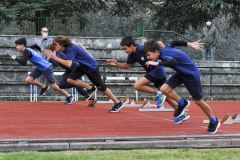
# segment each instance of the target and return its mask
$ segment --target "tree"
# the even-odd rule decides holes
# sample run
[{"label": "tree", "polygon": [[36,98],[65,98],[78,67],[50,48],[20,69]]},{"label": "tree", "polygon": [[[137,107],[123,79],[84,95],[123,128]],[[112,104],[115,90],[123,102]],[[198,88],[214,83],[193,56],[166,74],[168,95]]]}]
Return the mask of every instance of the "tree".
[{"label": "tree", "polygon": [[[78,18],[78,19],[85,18],[88,13],[98,13],[103,11],[109,15],[125,17],[144,16],[148,13],[151,13],[152,20],[147,19],[147,26],[150,26],[165,30],[171,30],[183,33],[191,27],[197,29],[202,26],[207,19],[216,19],[224,16],[229,19],[229,28],[234,27],[240,27],[240,0],[190,0],[192,1],[184,0],[114,0],[57,0],[59,1],[45,0],[40,1],[38,0],[4,0],[0,2],[0,13],[1,19],[6,18],[20,21],[25,18],[54,17]],[[40,27],[45,25],[44,21],[37,25],[36,31],[39,31]]]},{"label": "tree", "polygon": [[154,13],[152,18],[156,24],[156,28],[163,28],[166,30],[173,30],[178,32],[183,33],[191,27],[197,29],[203,25],[208,19],[212,20],[221,17],[225,16],[229,18],[229,27],[240,27],[240,1],[238,0],[190,0],[192,1],[184,0],[163,0],[155,6]]},{"label": "tree", "polygon": [[[79,19],[84,19],[86,14],[91,13],[96,13],[100,11],[104,11],[108,14],[114,16],[118,16],[129,17],[135,14],[144,11],[148,7],[152,6],[152,2],[148,0],[57,0],[59,1],[45,0],[40,1],[38,0],[4,0],[0,5],[0,11],[1,19],[8,19],[18,21],[19,24],[23,19],[28,19],[34,22],[36,27],[36,33],[38,33],[41,27],[45,26],[47,22],[46,23],[46,18],[39,21],[39,18],[46,17],[63,18],[61,19],[67,18],[64,21],[74,18]],[[85,24],[88,21],[84,21]],[[78,21],[80,20],[75,20]]]},{"label": "tree", "polygon": [[6,0],[0,4],[0,16],[10,18],[33,17],[39,16],[44,17],[55,16],[59,17],[64,16],[64,17],[76,15],[81,16],[86,13],[91,12],[97,12],[103,10],[109,12],[109,14],[113,15],[126,16],[130,16],[138,12],[144,11],[148,7],[152,6],[152,0],[57,0],[59,1],[45,0],[40,1],[38,0]]}]

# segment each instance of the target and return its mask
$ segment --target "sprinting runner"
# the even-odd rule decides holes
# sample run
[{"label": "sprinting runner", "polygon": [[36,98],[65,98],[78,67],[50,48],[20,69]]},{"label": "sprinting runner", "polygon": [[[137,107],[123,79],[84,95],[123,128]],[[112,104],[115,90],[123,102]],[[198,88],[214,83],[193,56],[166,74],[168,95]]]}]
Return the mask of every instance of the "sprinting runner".
[{"label": "sprinting runner", "polygon": [[[163,67],[161,66],[156,67],[154,66],[150,66],[148,67],[144,64],[148,61],[144,50],[144,46],[139,44],[136,44],[134,39],[130,36],[126,36],[128,37],[124,37],[121,41],[120,44],[125,53],[128,55],[125,63],[121,63],[119,62],[115,59],[110,59],[108,60],[108,64],[120,68],[124,69],[128,69],[137,62],[138,63],[142,66],[147,73],[137,81],[134,85],[134,89],[151,94],[156,95],[157,99],[157,106],[158,108],[162,106],[165,100],[165,99],[176,111],[178,103],[173,100],[167,97],[163,94],[161,93],[160,88],[166,81],[166,77],[167,77],[166,73]],[[175,124],[179,124],[186,120],[190,117],[187,112],[184,115],[179,118],[174,119],[173,123]],[[203,44],[196,42],[190,43],[190,41],[188,46],[194,48],[198,47]],[[178,46],[182,46],[180,45],[182,44],[177,41],[173,41],[171,45]],[[152,82],[156,88],[156,89],[149,87],[149,86]]]},{"label": "sprinting runner", "polygon": [[[184,84],[186,88],[195,102],[203,111],[207,115],[210,120],[210,123],[207,131],[211,134],[215,134],[218,130],[221,124],[220,123],[211,110],[211,109],[207,103],[203,101],[203,95],[201,83],[200,79],[201,75],[199,70],[193,61],[189,58],[187,54],[186,54],[180,50],[174,48],[170,45],[165,46],[162,42],[160,48],[159,43],[152,41],[145,42],[144,46],[146,53],[147,57],[150,61],[146,62],[146,66],[166,66],[171,68],[177,72],[171,76],[162,86],[160,89],[166,96],[178,102],[178,107],[173,116],[177,118],[184,114],[186,109],[190,106],[190,101],[185,100],[185,99],[180,97],[174,90],[174,88],[182,84]],[[187,42],[183,42],[185,46],[187,46]]]},{"label": "sprinting runner", "polygon": [[[158,89],[154,89],[148,86],[150,83],[154,83],[155,87],[158,88],[166,81],[166,75],[165,71],[163,67],[146,67],[145,63],[147,62],[147,59],[145,54],[143,45],[136,44],[134,39],[130,36],[126,37],[125,37],[121,40],[120,44],[125,53],[129,55],[128,56],[127,59],[125,63],[121,63],[119,62],[115,59],[108,59],[108,64],[116,67],[124,69],[128,69],[137,62],[144,68],[147,73],[145,76],[140,78],[134,85],[134,89],[151,94],[156,95],[157,99],[157,106],[158,108],[162,106],[165,100],[166,96],[161,93]],[[173,107],[178,105],[176,104],[175,106],[172,102]]]},{"label": "sprinting runner", "polygon": [[[75,61],[79,63],[79,67],[75,68],[71,73],[67,80],[68,83],[72,85],[77,87],[81,87],[87,89],[89,97],[87,99],[91,98],[92,95],[98,90],[102,92],[114,102],[113,108],[108,111],[113,112],[118,112],[123,106],[122,102],[116,98],[113,94],[110,89],[107,88],[101,77],[101,75],[99,71],[99,66],[96,60],[85,50],[78,46],[77,46],[71,42],[70,38],[63,36],[58,36],[54,38],[53,43],[55,46],[55,50],[56,52],[61,51],[66,54],[67,61],[58,57],[52,51],[48,50],[45,51],[45,54],[50,58],[52,58],[56,60],[56,61],[69,68],[73,65],[73,61]],[[93,84],[93,86],[90,85],[78,79],[82,76],[86,75]]]},{"label": "sprinting runner", "polygon": [[60,88],[59,87],[56,83],[56,81],[53,73],[52,64],[45,59],[38,53],[34,50],[30,48],[26,48],[27,42],[25,38],[21,38],[15,41],[17,51],[23,54],[23,57],[21,58],[17,58],[16,55],[12,55],[11,58],[16,61],[20,64],[23,65],[27,65],[28,60],[29,61],[36,66],[31,73],[27,76],[26,81],[27,84],[30,84],[35,85],[40,88],[41,88],[40,93],[40,95],[42,95],[46,92],[45,91],[49,89],[49,87],[41,83],[36,80],[39,76],[43,75],[46,79],[50,85],[54,90],[56,90],[62,94],[66,97],[66,104],[70,104],[73,102],[74,98],[73,96],[66,91]]},{"label": "sprinting runner", "polygon": [[[50,61],[55,67],[59,66],[65,70],[65,71],[61,77],[59,84],[58,84],[61,89],[71,88],[74,87],[67,82],[67,78],[68,78],[72,71],[72,69],[65,66],[59,63],[55,60],[53,59],[49,59],[49,63]],[[79,94],[83,95],[86,100],[89,96],[87,92],[84,88],[78,87],[76,87],[76,89]],[[94,107],[97,101],[97,100],[91,97],[88,100],[88,106],[90,107]],[[66,54],[62,53],[64,52],[58,51],[60,52],[56,52],[56,54],[58,57],[66,60]],[[55,52],[55,46],[52,44],[50,44],[47,48],[54,52]],[[78,66],[78,63],[74,61],[73,60],[74,65],[72,66]],[[82,77],[80,77],[80,80],[82,80]]]},{"label": "sprinting runner", "polygon": [[[53,45],[52,47],[53,38],[49,37],[49,31],[47,27],[43,27],[41,30],[41,39],[39,43],[39,47],[35,45],[35,46],[46,60],[47,58],[44,53],[44,50],[50,47],[50,48],[54,49]],[[56,60],[50,59],[49,62],[51,62],[54,68],[55,67],[59,66],[65,69],[65,72],[61,77],[60,83],[58,84],[61,89],[72,88],[72,86],[67,83],[67,79],[71,72],[71,69],[64,66],[55,61]],[[77,92],[82,95],[86,98],[87,96],[87,92],[84,88],[78,87],[76,87]],[[88,99],[88,106],[93,107],[94,107],[96,103],[96,99],[92,98]],[[63,53],[57,53],[57,56],[61,56],[59,57],[65,59],[64,57],[65,57]],[[84,49],[86,48],[80,43],[76,44],[78,45]],[[79,78],[82,80],[82,77]]]}]

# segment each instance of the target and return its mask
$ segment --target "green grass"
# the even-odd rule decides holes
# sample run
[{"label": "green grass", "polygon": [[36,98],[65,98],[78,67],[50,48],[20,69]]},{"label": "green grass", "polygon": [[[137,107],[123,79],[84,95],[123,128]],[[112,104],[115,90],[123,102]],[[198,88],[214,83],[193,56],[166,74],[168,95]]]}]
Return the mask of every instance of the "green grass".
[{"label": "green grass", "polygon": [[0,153],[0,160],[240,160],[240,149],[162,149],[164,150],[156,149],[151,150],[120,150],[112,151],[114,150],[100,151],[75,151],[53,152],[20,152],[4,153]]}]

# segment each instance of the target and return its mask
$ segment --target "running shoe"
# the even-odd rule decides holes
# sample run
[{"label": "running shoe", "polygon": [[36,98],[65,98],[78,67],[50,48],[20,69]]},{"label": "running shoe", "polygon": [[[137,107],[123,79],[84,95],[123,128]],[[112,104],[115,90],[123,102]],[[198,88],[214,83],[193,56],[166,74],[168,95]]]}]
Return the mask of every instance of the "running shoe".
[{"label": "running shoe", "polygon": [[160,108],[162,106],[166,99],[166,96],[160,92],[159,93],[157,97],[157,108]]},{"label": "running shoe", "polygon": [[180,124],[190,118],[190,116],[186,111],[182,116],[178,116],[180,117],[174,119],[173,123],[176,124]]},{"label": "running shoe", "polygon": [[122,102],[120,102],[113,105],[115,106],[111,107],[113,108],[108,111],[110,112],[118,112],[122,109],[120,108],[123,108],[123,106]]},{"label": "running shoe", "polygon": [[74,99],[74,97],[72,96],[70,96],[66,98],[66,100],[65,104],[72,104],[72,103]]},{"label": "running shoe", "polygon": [[46,87],[41,89],[39,95],[40,96],[45,95],[45,93],[50,87],[46,85]]},{"label": "running shoe", "polygon": [[208,134],[213,134],[217,133],[218,129],[221,125],[221,124],[218,120],[216,117],[216,119],[217,121],[212,123],[210,121],[208,128],[208,130],[206,130],[210,133]]},{"label": "running shoe", "polygon": [[90,107],[94,107],[97,102],[97,99],[89,99],[88,102],[88,106]]},{"label": "running shoe", "polygon": [[96,86],[92,86],[92,89],[88,90],[87,89],[87,94],[86,99],[89,100],[97,90]]},{"label": "running shoe", "polygon": [[184,114],[186,110],[190,105],[190,101],[188,101],[184,99],[184,105],[180,107],[178,106],[177,110],[175,110],[174,115],[174,117],[178,118],[179,117]]}]

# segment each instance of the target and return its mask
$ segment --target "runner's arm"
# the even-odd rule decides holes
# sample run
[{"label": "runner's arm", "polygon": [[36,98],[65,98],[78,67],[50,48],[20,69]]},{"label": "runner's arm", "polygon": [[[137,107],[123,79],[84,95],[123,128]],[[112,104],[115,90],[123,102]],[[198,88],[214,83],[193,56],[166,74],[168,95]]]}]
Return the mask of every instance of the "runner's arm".
[{"label": "runner's arm", "polygon": [[184,46],[198,50],[202,50],[204,47],[204,43],[200,42],[202,40],[197,40],[199,41],[192,42],[178,41],[173,41],[171,44],[171,45],[174,49],[175,46]]},{"label": "runner's arm", "polygon": [[174,59],[170,59],[172,60],[164,61],[147,61],[146,64],[147,66],[151,65],[152,66],[161,66],[159,65],[163,66],[170,67],[175,67],[177,65],[177,61]]},{"label": "runner's arm", "polygon": [[107,61],[109,65],[110,65],[120,68],[124,69],[128,69],[131,65],[131,64],[124,63],[120,63],[115,59],[108,59]]},{"label": "runner's arm", "polygon": [[14,54],[11,58],[13,59],[19,63],[19,64],[23,65],[27,65],[28,58],[32,56],[32,53],[28,50],[25,49],[23,53],[23,57],[22,58],[18,57],[17,58]]}]

